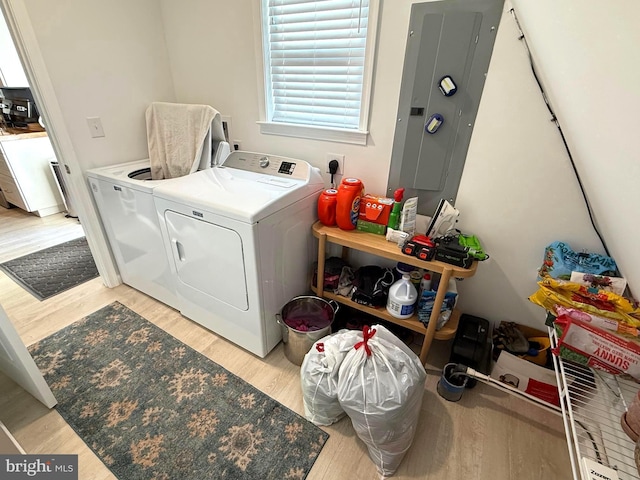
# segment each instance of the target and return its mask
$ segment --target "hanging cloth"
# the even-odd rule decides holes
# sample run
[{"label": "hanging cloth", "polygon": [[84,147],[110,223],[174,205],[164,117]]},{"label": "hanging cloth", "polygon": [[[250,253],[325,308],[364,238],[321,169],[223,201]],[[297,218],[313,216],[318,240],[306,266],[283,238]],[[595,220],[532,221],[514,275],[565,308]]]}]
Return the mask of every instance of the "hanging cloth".
[{"label": "hanging cloth", "polygon": [[220,113],[212,107],[207,105],[184,104],[157,102],[153,102],[146,110],[146,121],[148,145],[151,168],[151,178],[155,180],[180,177],[195,172],[198,168],[206,136],[210,128],[216,128],[215,136],[224,138]]}]

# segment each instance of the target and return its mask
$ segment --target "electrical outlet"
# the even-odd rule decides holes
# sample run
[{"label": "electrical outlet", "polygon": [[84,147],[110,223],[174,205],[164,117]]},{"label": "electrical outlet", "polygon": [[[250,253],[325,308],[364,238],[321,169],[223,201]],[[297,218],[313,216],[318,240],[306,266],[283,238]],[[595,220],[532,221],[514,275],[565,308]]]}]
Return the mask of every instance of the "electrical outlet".
[{"label": "electrical outlet", "polygon": [[343,175],[344,171],[344,166],[345,156],[344,154],[340,154],[326,153],[326,173],[330,173],[329,166],[329,162],[332,160],[337,160],[339,164],[338,169],[336,172],[336,175]]},{"label": "electrical outlet", "polygon": [[232,151],[236,151],[241,150],[241,141],[239,140],[233,140],[231,148],[232,146]]}]

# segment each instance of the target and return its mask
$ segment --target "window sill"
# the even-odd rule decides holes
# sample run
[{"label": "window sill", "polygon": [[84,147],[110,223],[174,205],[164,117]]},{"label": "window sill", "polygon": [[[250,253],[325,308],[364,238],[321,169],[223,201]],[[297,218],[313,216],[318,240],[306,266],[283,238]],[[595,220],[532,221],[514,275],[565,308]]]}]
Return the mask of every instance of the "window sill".
[{"label": "window sill", "polygon": [[282,123],[265,122],[259,121],[261,134],[275,135],[310,139],[353,144],[366,146],[367,143],[368,131],[360,131],[332,128],[316,127]]}]

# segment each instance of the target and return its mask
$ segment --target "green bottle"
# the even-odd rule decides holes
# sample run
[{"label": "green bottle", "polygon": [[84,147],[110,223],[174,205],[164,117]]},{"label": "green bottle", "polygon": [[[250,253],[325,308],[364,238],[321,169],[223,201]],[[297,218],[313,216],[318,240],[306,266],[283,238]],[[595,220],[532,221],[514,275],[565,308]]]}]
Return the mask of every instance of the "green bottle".
[{"label": "green bottle", "polygon": [[397,230],[399,226],[400,215],[402,207],[402,201],[405,188],[397,188],[394,193],[394,204],[392,208],[387,226],[392,229]]}]

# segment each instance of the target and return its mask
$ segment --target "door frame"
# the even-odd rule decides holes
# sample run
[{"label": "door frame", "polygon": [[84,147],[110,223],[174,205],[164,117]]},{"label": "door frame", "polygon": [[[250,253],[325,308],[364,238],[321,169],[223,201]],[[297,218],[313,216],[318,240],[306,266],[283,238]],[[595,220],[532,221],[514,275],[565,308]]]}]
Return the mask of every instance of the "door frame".
[{"label": "door frame", "polygon": [[58,161],[62,167],[61,171],[71,195],[74,199],[78,217],[81,222],[98,271],[103,282],[108,287],[114,287],[122,283],[105,234],[103,230],[83,171],[79,163],[62,114],[62,110],[57,98],[36,38],[24,0],[0,0],[0,8],[4,16],[40,112],[44,120],[47,132]]},{"label": "door frame", "polygon": [[0,305],[0,366],[2,371],[24,389],[48,408],[52,408],[58,403],[46,381],[21,338],[4,309]]}]

